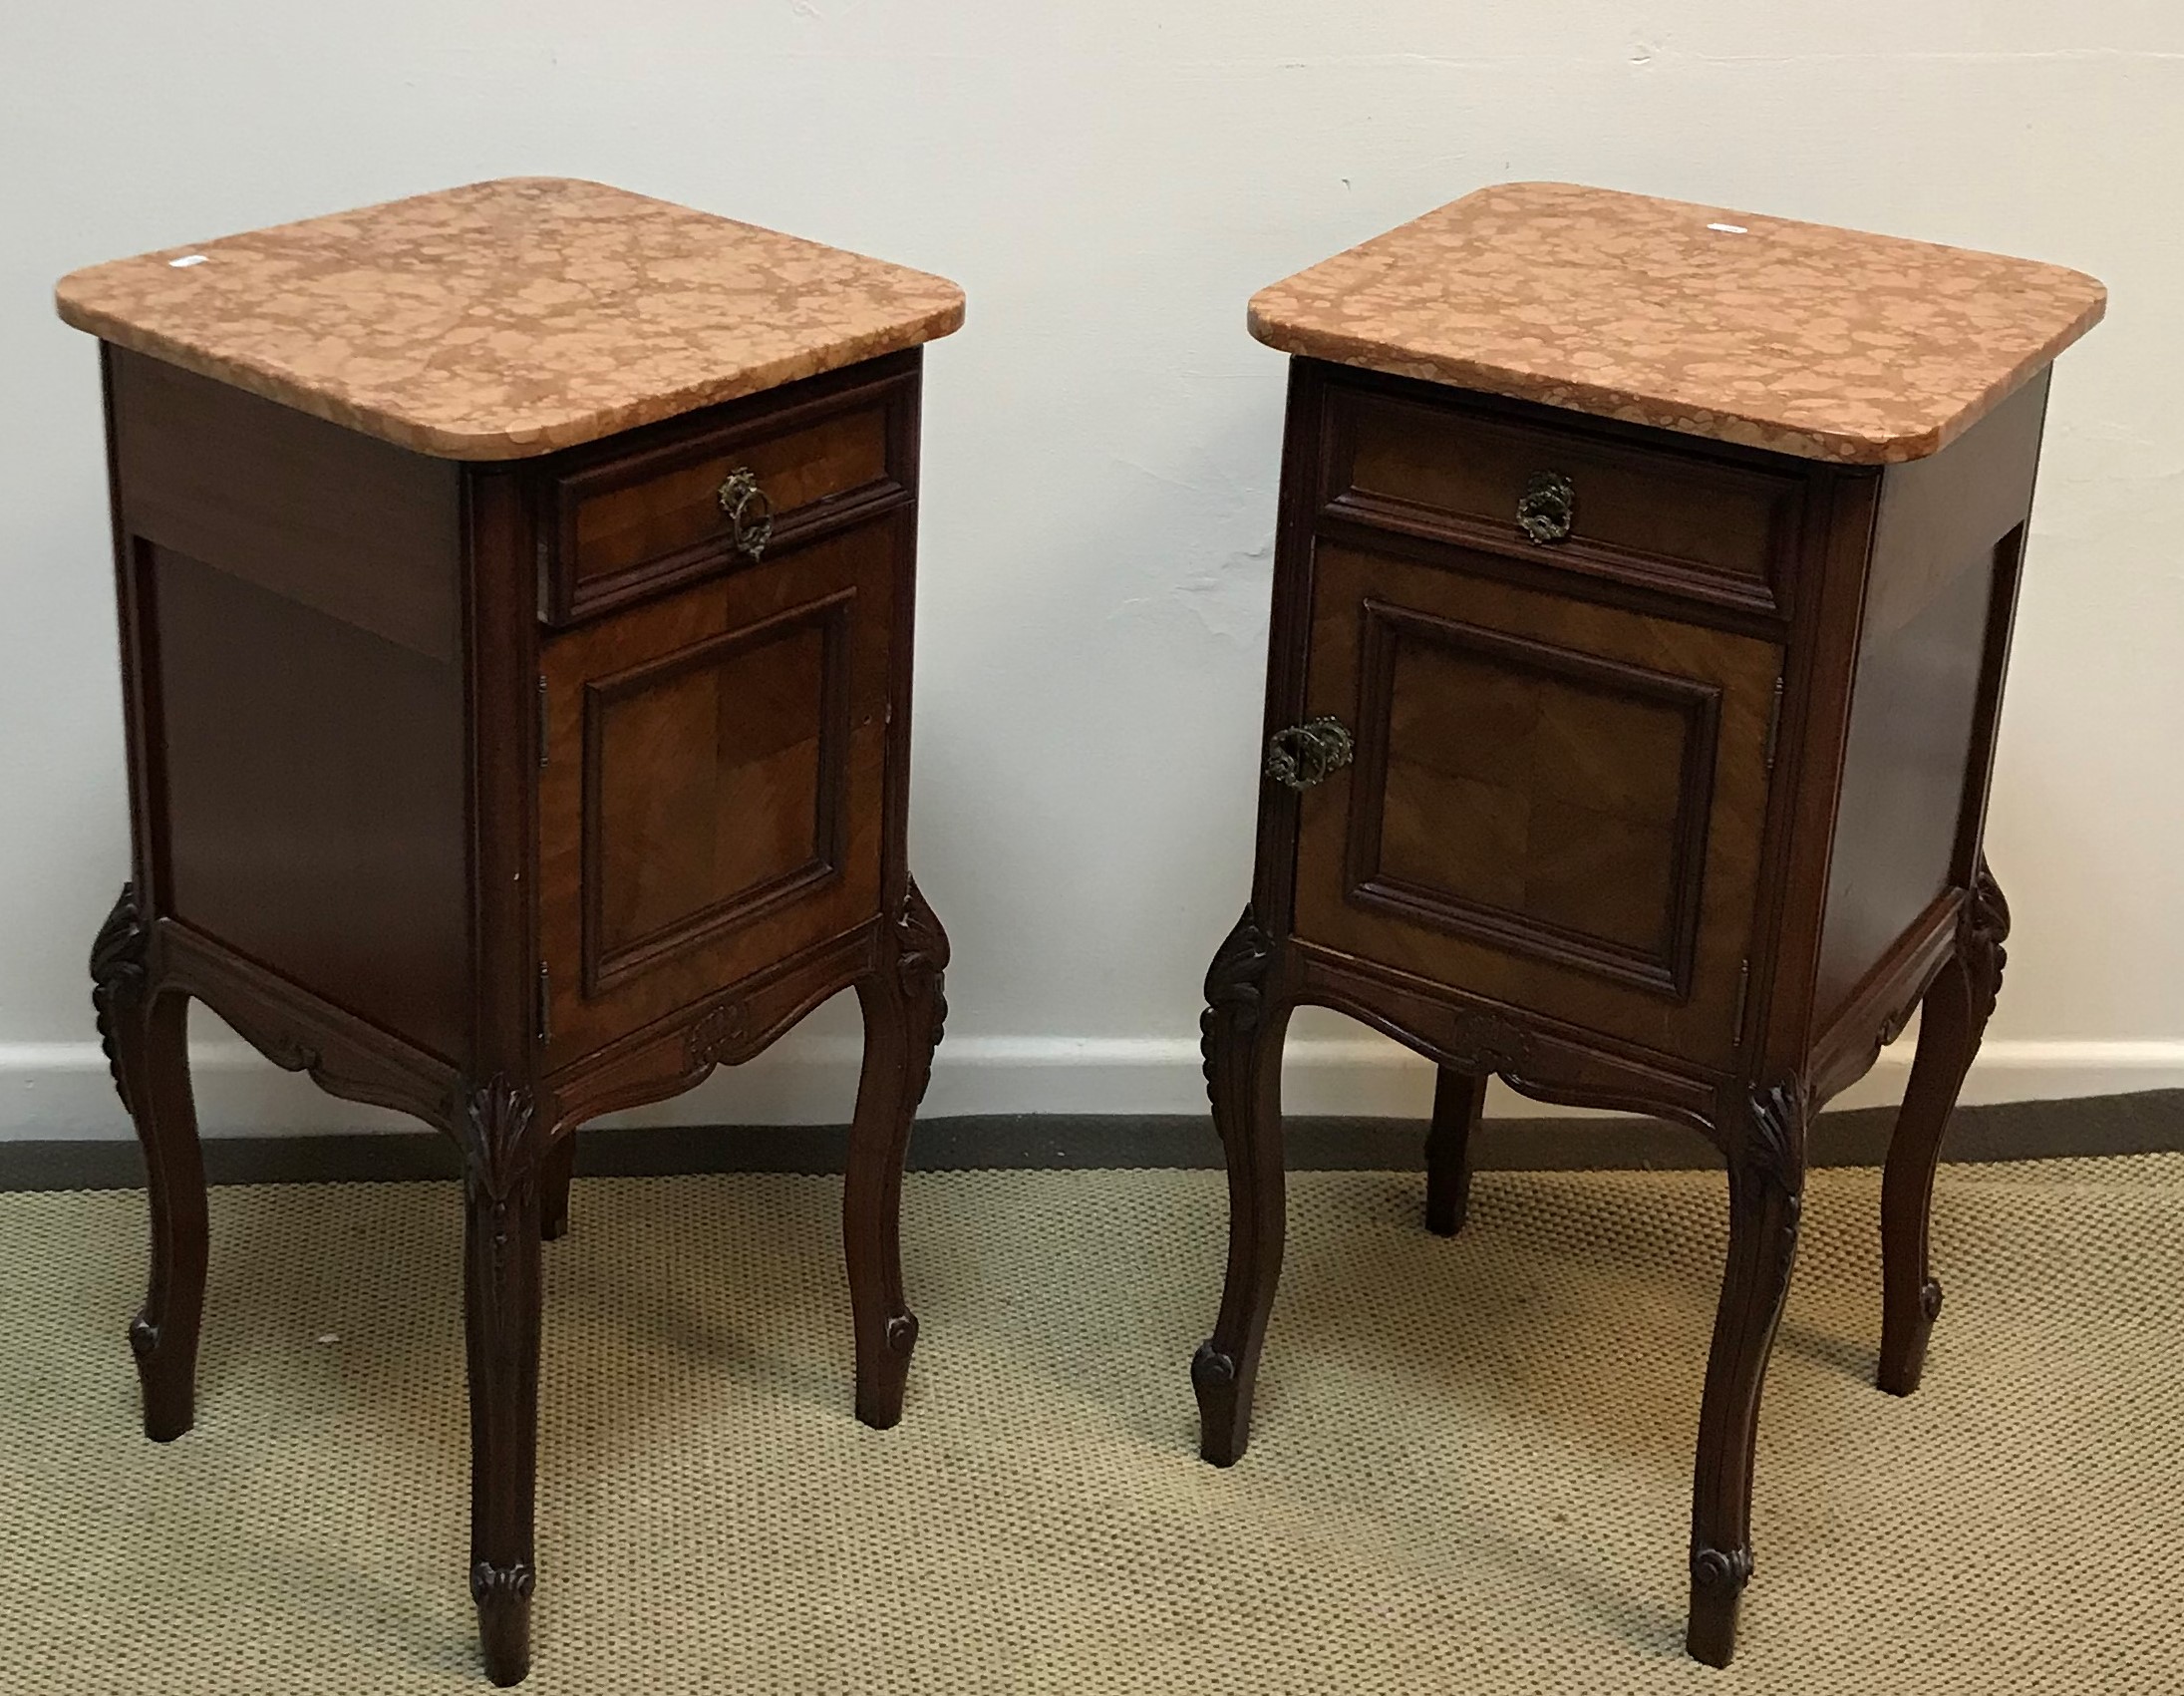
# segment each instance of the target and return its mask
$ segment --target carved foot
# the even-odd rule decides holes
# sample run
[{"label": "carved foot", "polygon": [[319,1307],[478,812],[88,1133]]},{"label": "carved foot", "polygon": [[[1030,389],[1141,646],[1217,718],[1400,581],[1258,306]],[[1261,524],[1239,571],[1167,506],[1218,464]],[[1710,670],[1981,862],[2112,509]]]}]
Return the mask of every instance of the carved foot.
[{"label": "carved foot", "polygon": [[1691,1657],[1716,1668],[1727,1667],[1734,1655],[1741,1595],[1753,1568],[1749,1548],[1719,1549],[1701,1544],[1693,1549],[1686,1649]]},{"label": "carved foot", "polygon": [[192,1363],[170,1350],[161,1350],[161,1328],[144,1311],[132,1320],[128,1333],[141,1384],[143,1426],[146,1436],[154,1442],[168,1443],[188,1432],[194,1424]]},{"label": "carved foot", "polygon": [[889,1317],[882,1334],[883,1347],[865,1370],[859,1371],[854,1412],[859,1422],[874,1430],[890,1430],[900,1421],[911,1357],[918,1337],[918,1321],[914,1315],[905,1311]]},{"label": "carved foot", "polygon": [[1210,1339],[1198,1348],[1191,1363],[1191,1378],[1200,1413],[1200,1458],[1209,1464],[1222,1468],[1231,1467],[1241,1458],[1249,1444],[1250,1420],[1250,1386],[1240,1382],[1234,1358],[1218,1349]]},{"label": "carved foot", "polygon": [[473,1564],[469,1585],[476,1609],[483,1662],[488,1678],[495,1686],[508,1687],[522,1682],[530,1666],[530,1616],[534,1577],[530,1564],[521,1562],[500,1566],[482,1561]]},{"label": "carved foot", "polygon": [[1929,1278],[1920,1287],[1913,1317],[1903,1318],[1901,1308],[1884,1311],[1884,1330],[1876,1377],[1876,1387],[1889,1394],[1901,1397],[1912,1395],[1920,1385],[1932,1330],[1943,1304],[1943,1290],[1938,1281]]}]

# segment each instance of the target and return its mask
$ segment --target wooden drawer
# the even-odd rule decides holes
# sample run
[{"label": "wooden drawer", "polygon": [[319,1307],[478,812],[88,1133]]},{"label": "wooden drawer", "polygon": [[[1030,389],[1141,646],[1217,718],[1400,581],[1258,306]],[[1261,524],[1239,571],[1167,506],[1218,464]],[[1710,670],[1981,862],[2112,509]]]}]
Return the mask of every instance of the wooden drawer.
[{"label": "wooden drawer", "polygon": [[1423,385],[1405,385],[1404,393],[1345,387],[1333,396],[1323,512],[1396,532],[1526,555],[1570,569],[1743,610],[1787,615],[1790,571],[1800,525],[1804,480],[1713,450],[1625,439],[1574,425],[1533,424],[1467,401],[1439,398]]},{"label": "wooden drawer", "polygon": [[611,449],[580,450],[553,465],[541,530],[541,613],[549,622],[568,623],[718,573],[771,559],[913,500],[918,366],[915,352],[774,391],[615,439]]}]

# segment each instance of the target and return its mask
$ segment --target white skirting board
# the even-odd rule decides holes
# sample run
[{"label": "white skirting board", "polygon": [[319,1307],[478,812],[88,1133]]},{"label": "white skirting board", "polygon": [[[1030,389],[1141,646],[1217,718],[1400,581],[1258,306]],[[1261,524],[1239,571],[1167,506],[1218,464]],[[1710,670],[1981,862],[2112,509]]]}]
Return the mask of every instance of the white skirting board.
[{"label": "white skirting board", "polygon": [[[1181,1038],[963,1037],[944,1041],[923,1112],[930,1117],[1039,1113],[1113,1116],[1193,1114],[1205,1109],[1197,1043]],[[854,1034],[797,1032],[743,1068],[726,1069],[677,1100],[607,1120],[611,1124],[840,1124],[850,1115],[861,1048]],[[1986,1043],[1964,1093],[1966,1103],[2046,1100],[2184,1087],[2184,1041],[1994,1041]],[[401,1116],[332,1099],[303,1079],[280,1073],[238,1040],[224,1036],[193,1046],[193,1075],[201,1129],[208,1136],[415,1128]],[[0,1044],[0,1140],[125,1137],[130,1134],[97,1043]],[[1284,1110],[1301,1115],[1424,1118],[1431,1102],[1432,1068],[1393,1043],[1374,1036],[1327,1038],[1297,1034],[1287,1044]],[[1886,1105],[1900,1098],[1915,1046],[1908,1037],[1883,1054],[1873,1071],[1830,1105],[1846,1108]],[[1571,1116],[1571,1110],[1530,1103],[1497,1082],[1486,1109],[1488,1117]]]}]

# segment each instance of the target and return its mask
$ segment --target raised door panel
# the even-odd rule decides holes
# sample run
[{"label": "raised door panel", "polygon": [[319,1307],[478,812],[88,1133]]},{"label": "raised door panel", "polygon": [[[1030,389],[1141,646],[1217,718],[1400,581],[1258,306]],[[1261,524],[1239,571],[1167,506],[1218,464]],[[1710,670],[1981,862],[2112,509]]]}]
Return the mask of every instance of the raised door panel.
[{"label": "raised door panel", "polygon": [[877,913],[894,524],[884,519],[797,554],[622,613],[548,642],[544,655],[546,763],[541,774],[541,916],[551,1065],[560,1065],[694,1003],[721,987],[852,928]]},{"label": "raised door panel", "polygon": [[1780,649],[1757,639],[1517,588],[1495,579],[1326,544],[1318,550],[1307,717],[1335,717],[1354,732],[1354,762],[1302,796],[1295,928],[1303,938],[1690,1060],[1722,1065],[1733,1055],[1767,791],[1768,744],[1780,670]]}]

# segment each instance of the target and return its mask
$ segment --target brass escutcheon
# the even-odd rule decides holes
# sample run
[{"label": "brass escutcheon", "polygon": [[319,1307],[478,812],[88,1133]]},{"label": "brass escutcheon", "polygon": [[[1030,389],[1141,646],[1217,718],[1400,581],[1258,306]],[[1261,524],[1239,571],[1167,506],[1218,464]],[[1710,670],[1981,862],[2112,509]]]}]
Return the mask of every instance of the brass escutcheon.
[{"label": "brass escutcheon", "polygon": [[772,503],[759,484],[756,474],[747,468],[738,468],[729,475],[718,491],[718,503],[730,518],[732,545],[753,561],[758,561],[771,538],[773,517]]},{"label": "brass escutcheon", "polygon": [[1567,477],[1555,472],[1540,472],[1531,477],[1517,505],[1517,522],[1524,534],[1534,543],[1548,544],[1565,540],[1571,532],[1576,503],[1574,487]]},{"label": "brass escutcheon", "polygon": [[1322,782],[1329,774],[1350,764],[1354,753],[1353,738],[1338,718],[1323,717],[1277,732],[1270,738],[1264,772],[1268,778],[1299,793]]}]

